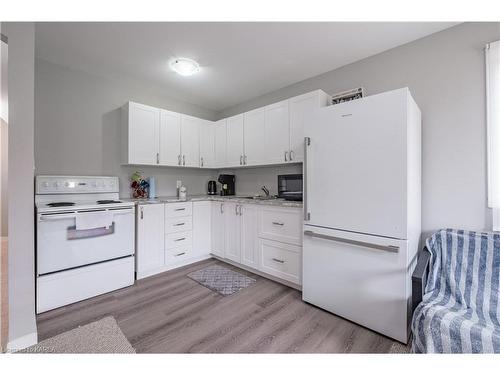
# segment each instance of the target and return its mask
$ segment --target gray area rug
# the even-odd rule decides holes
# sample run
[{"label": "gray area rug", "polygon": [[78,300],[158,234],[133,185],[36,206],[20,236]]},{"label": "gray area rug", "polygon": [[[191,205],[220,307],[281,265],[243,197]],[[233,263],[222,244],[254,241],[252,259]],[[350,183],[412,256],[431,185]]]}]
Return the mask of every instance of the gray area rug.
[{"label": "gray area rug", "polygon": [[239,273],[218,265],[214,265],[193,272],[187,275],[190,278],[204,286],[224,296],[227,296],[237,292],[246,287],[256,282],[256,280]]},{"label": "gray area rug", "polygon": [[75,354],[92,353],[125,353],[136,354],[135,350],[131,345],[119,327],[114,317],[109,316],[100,320],[74,329],[45,340],[20,352],[23,353],[71,353]]},{"label": "gray area rug", "polygon": [[401,343],[397,342],[394,342],[391,347],[389,353],[392,354],[409,354],[410,352],[410,343],[409,345],[405,345]]}]

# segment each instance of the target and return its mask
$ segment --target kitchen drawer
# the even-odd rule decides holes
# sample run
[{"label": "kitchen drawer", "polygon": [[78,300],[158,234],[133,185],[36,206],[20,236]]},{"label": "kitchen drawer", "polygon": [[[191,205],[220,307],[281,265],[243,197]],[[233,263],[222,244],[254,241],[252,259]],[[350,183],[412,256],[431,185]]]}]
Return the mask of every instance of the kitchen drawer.
[{"label": "kitchen drawer", "polygon": [[168,267],[169,266],[182,262],[192,257],[192,248],[193,247],[184,245],[176,248],[168,249],[165,252],[165,263]]},{"label": "kitchen drawer", "polygon": [[261,271],[277,277],[301,285],[301,259],[302,247],[269,240],[261,239],[259,241],[260,265],[261,263],[260,269]]},{"label": "kitchen drawer", "polygon": [[167,234],[181,232],[188,231],[192,230],[192,217],[190,216],[186,216],[184,217],[168,218],[165,222],[165,233]]},{"label": "kitchen drawer", "polygon": [[175,203],[169,203],[165,204],[165,215],[166,219],[185,216],[192,216],[192,202],[179,202]]},{"label": "kitchen drawer", "polygon": [[259,237],[291,244],[302,246],[302,228],[303,224],[302,217],[302,210],[291,208],[262,208],[260,214]]},{"label": "kitchen drawer", "polygon": [[179,247],[190,246],[192,245],[192,231],[184,231],[186,232],[182,232],[167,234],[166,237],[166,242],[165,240],[167,250],[177,248]]}]

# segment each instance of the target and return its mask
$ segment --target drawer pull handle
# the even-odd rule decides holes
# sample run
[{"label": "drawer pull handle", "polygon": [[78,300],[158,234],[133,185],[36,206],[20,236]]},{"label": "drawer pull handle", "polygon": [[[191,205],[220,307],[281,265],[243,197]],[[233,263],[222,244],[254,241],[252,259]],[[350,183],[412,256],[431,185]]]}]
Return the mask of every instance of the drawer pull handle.
[{"label": "drawer pull handle", "polygon": [[179,208],[175,209],[175,211],[182,211],[186,209],[184,208]]},{"label": "drawer pull handle", "polygon": [[186,254],[186,252],[182,252],[182,253],[175,254],[176,257],[181,256]]},{"label": "drawer pull handle", "polygon": [[285,263],[285,261],[280,259],[274,258],[272,258],[272,260],[278,263],[283,264]]},{"label": "drawer pull handle", "polygon": [[272,224],[282,226],[284,226],[284,223],[282,222],[272,222]]},{"label": "drawer pull handle", "polygon": [[185,238],[180,238],[173,240],[176,242],[182,241],[187,239],[184,237]]},{"label": "drawer pull handle", "polygon": [[183,223],[177,223],[173,225],[175,226],[181,226],[185,225],[184,221]]}]

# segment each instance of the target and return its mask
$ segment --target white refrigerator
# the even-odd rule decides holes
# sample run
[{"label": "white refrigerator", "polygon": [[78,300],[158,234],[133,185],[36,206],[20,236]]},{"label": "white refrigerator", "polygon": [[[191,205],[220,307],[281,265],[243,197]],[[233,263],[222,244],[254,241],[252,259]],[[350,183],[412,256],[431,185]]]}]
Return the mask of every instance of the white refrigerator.
[{"label": "white refrigerator", "polygon": [[303,271],[303,300],[404,343],[408,340],[411,306],[411,273],[415,265],[421,226],[421,114],[408,89],[404,88],[320,109],[313,114],[305,127]]}]

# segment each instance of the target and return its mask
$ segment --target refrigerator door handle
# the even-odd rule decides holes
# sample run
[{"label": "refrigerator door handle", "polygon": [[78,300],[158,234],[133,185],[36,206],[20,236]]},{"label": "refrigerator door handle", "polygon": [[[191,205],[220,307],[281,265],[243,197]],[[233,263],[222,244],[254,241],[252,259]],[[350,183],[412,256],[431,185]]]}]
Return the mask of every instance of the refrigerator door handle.
[{"label": "refrigerator door handle", "polygon": [[372,243],[342,238],[318,233],[308,230],[304,231],[304,235],[332,241],[344,243],[353,245],[358,246],[371,248],[395,253],[399,253],[399,247],[392,245],[380,245]]},{"label": "refrigerator door handle", "polygon": [[303,173],[303,203],[304,221],[309,221],[310,219],[310,214],[308,211],[308,206],[307,204],[308,200],[308,193],[307,195],[308,189],[307,190],[308,184],[308,153],[307,155],[308,148],[309,144],[310,146],[311,141],[310,137],[305,137],[304,140],[304,150]]}]

